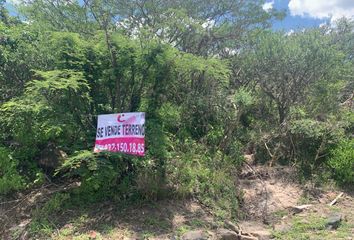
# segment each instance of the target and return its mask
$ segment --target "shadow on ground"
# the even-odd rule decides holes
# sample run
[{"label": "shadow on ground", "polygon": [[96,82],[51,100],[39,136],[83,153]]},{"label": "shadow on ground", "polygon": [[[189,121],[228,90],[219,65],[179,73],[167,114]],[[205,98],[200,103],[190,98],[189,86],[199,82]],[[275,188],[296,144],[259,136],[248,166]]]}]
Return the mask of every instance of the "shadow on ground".
[{"label": "shadow on ground", "polygon": [[1,207],[2,223],[0,231],[3,240],[12,239],[121,239],[166,239],[177,238],[187,231],[200,228],[207,229],[214,227],[214,220],[199,204],[191,200],[180,200],[174,199],[155,202],[149,202],[138,204],[126,204],[107,201],[95,204],[87,204],[80,206],[65,208],[43,217],[39,216],[35,217],[36,211],[40,210],[44,203],[49,200],[57,188],[53,187],[52,189],[47,188],[27,194],[22,200]]}]

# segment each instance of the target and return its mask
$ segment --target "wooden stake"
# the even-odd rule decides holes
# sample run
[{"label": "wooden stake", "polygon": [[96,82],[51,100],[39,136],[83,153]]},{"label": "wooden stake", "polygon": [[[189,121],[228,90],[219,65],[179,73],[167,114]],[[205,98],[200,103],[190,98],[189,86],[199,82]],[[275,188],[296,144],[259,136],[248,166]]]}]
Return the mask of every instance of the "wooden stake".
[{"label": "wooden stake", "polygon": [[332,206],[335,204],[336,204],[336,203],[340,197],[342,197],[344,193],[342,192],[338,195],[337,196],[332,202],[327,205]]}]

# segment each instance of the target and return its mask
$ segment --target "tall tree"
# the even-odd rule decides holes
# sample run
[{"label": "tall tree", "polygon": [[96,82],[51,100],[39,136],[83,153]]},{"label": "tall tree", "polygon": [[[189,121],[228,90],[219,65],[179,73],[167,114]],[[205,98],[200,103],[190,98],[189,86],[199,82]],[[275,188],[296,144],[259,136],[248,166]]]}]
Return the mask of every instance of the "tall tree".
[{"label": "tall tree", "polygon": [[283,123],[287,118],[291,107],[305,102],[308,95],[309,88],[319,81],[329,81],[333,80],[333,73],[343,64],[343,54],[335,49],[328,36],[324,36],[317,31],[306,31],[297,33],[290,35],[285,35],[282,33],[273,33],[267,32],[257,40],[257,47],[246,52],[247,56],[243,62],[244,75],[241,74],[241,78],[247,78],[254,79],[263,92],[275,103],[278,114],[279,123]]},{"label": "tall tree", "polygon": [[41,41],[45,39],[45,34],[42,34],[35,30],[30,26],[23,23],[19,23],[14,25],[6,25],[0,21],[0,103],[20,94],[21,94],[26,84],[31,78],[33,75],[32,69],[47,69],[51,67],[51,58],[47,45],[41,45]]},{"label": "tall tree", "polygon": [[187,52],[205,56],[212,54],[218,55],[225,53],[225,49],[232,49],[239,48],[240,43],[250,30],[268,28],[271,24],[271,20],[275,18],[282,18],[285,13],[274,10],[266,11],[262,8],[264,0],[247,1],[239,0],[224,0],[220,1],[214,0],[203,1],[199,0],[179,0],[175,1],[169,0],[165,1],[159,0],[139,0],[135,1],[121,0],[96,0],[72,1],[68,2],[53,0],[29,0],[22,7],[24,15],[33,20],[46,24],[49,28],[64,31],[72,31],[84,33],[89,33],[93,26],[103,30],[107,35],[111,31],[122,30],[130,36],[142,38],[142,42],[153,37]]},{"label": "tall tree", "polygon": [[124,28],[130,35],[135,35],[147,31],[150,37],[155,37],[171,44],[184,51],[200,55],[219,54],[226,48],[237,48],[241,39],[245,37],[250,30],[255,29],[263,29],[270,26],[270,20],[274,18],[281,18],[283,13],[274,10],[267,12],[262,9],[263,0],[252,1],[234,0],[221,0],[223,1],[210,0],[206,1],[194,0],[161,1],[157,0],[139,0],[134,2],[122,0],[117,2],[118,6],[122,9],[121,16],[120,27]]}]

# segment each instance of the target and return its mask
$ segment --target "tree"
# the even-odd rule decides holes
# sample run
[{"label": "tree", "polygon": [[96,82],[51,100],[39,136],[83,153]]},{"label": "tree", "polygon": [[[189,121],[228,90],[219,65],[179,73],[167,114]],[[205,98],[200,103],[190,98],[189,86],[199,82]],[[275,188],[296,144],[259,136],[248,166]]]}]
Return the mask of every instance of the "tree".
[{"label": "tree", "polygon": [[51,30],[72,31],[90,35],[90,30],[99,29],[104,31],[108,47],[111,48],[109,35],[114,31],[119,30],[124,31],[129,37],[140,37],[143,44],[146,39],[158,39],[162,42],[167,43],[183,51],[204,56],[225,54],[225,49],[232,48],[238,48],[250,30],[270,28],[272,19],[284,17],[284,13],[275,10],[267,11],[262,10],[263,0],[250,1],[236,0],[211,1],[189,0],[168,1],[154,0],[143,0],[133,1],[121,0],[117,1],[111,0],[91,0],[63,2],[54,0],[34,0],[25,2],[26,4],[21,7],[23,14],[30,19],[45,26]]},{"label": "tree", "polygon": [[[354,20],[343,18],[338,20],[334,26],[330,27],[325,27],[323,30],[328,32],[331,36],[332,41],[335,46],[345,54],[346,58],[345,64],[354,64],[354,32],[353,34],[354,26]],[[345,73],[346,85],[342,91],[340,98],[343,103],[351,101],[354,97],[354,92],[353,67],[349,67],[350,70]]]},{"label": "tree", "polygon": [[46,0],[23,0],[16,5],[23,18],[45,31],[51,30],[52,31],[58,31],[73,32],[80,33],[86,35],[91,36],[94,30],[98,29],[98,27],[89,11],[88,7],[82,4],[78,1],[68,1]]},{"label": "tree", "polygon": [[219,55],[227,48],[237,48],[243,39],[251,29],[263,29],[270,26],[270,21],[275,18],[282,18],[284,13],[274,10],[267,12],[262,9],[263,0],[254,1],[230,0],[217,1],[213,0],[208,1],[192,0],[164,1],[142,0],[132,2],[123,0],[118,2],[119,9],[123,9],[120,13],[122,17],[119,26],[127,31],[130,36],[140,34],[138,33],[146,34],[150,37],[154,37],[171,44],[185,52],[206,56],[212,54]]},{"label": "tree", "polygon": [[272,33],[268,32],[264,34],[257,40],[257,44],[254,48],[241,53],[241,55],[247,55],[244,59],[241,78],[253,79],[264,93],[275,103],[277,109],[279,124],[283,123],[287,118],[291,107],[296,105],[305,103],[308,97],[309,89],[319,82],[335,80],[334,74],[340,74],[339,69],[343,62],[343,55],[340,51],[336,50],[327,37],[314,30],[310,31],[300,32],[286,36],[282,33]]},{"label": "tree", "polygon": [[[30,81],[26,86],[24,94],[21,96],[10,100],[0,106],[1,120],[0,126],[3,142],[8,144],[12,143],[15,150],[17,159],[31,162],[50,141],[61,148],[74,147],[78,139],[86,139],[86,135],[89,124],[87,116],[89,109],[90,96],[89,95],[89,87],[81,72],[77,72],[69,70],[55,70],[43,72],[37,71],[35,75],[35,80]],[[85,144],[85,141],[79,143],[79,145]]]},{"label": "tree", "polygon": [[23,23],[21,23],[14,25],[6,25],[0,22],[0,103],[10,99],[21,94],[27,82],[32,78],[33,74],[32,69],[43,70],[48,69],[52,67],[51,56],[46,45],[40,45],[45,41],[46,35],[37,31],[30,26]]}]

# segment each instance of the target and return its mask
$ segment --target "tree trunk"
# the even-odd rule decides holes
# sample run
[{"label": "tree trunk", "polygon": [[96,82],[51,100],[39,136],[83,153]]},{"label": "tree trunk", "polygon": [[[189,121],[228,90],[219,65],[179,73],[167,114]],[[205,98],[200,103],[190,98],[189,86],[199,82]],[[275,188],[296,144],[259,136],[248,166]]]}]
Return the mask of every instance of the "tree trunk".
[{"label": "tree trunk", "polygon": [[279,120],[279,124],[281,124],[285,121],[287,114],[287,109],[284,105],[280,104],[278,104],[278,112]]}]

